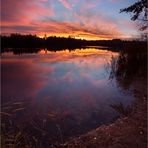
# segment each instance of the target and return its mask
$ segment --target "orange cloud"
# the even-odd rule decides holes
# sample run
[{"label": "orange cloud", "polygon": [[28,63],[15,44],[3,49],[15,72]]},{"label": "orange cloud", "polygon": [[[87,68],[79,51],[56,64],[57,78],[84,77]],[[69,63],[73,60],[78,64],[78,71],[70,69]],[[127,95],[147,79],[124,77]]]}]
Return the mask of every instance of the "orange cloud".
[{"label": "orange cloud", "polygon": [[[2,18],[1,27],[2,33],[18,33],[27,34],[31,33],[32,34],[36,34],[41,37],[42,37],[46,34],[48,36],[60,36],[67,37],[69,36],[74,37],[80,39],[97,40],[102,39],[106,39],[121,38],[128,37],[121,30],[118,26],[118,23],[111,19],[105,16],[105,14],[99,13],[95,13],[88,11],[93,8],[96,7],[95,3],[85,0],[87,2],[82,5],[80,10],[78,12],[73,10],[73,5],[76,5],[79,1],[62,0],[58,0],[63,4],[63,6],[71,11],[69,12],[72,18],[72,20],[64,20],[64,16],[63,19],[58,21],[53,17],[57,15],[57,14],[53,5],[53,1],[43,0],[24,0],[20,1],[14,0],[2,0]],[[66,15],[64,12],[62,16]]]}]

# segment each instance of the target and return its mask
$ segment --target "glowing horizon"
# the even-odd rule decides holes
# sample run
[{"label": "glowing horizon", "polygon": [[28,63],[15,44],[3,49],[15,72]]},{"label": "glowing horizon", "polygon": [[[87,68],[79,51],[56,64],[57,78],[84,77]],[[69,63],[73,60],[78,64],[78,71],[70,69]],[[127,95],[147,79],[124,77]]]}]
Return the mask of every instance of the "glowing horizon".
[{"label": "glowing horizon", "polygon": [[97,36],[90,35],[88,34],[89,35],[85,34],[80,36],[81,35],[74,34],[70,34],[58,33],[60,34],[56,33],[58,34],[52,33],[54,34],[43,34],[37,35],[38,37],[43,38],[46,36],[47,37],[55,37],[53,36],[60,37],[69,38],[70,37],[71,38],[85,40],[110,40],[114,38],[108,37],[108,38],[101,36],[103,37],[99,36],[101,37]]},{"label": "glowing horizon", "polygon": [[28,34],[35,34],[40,37],[44,37],[45,33],[48,36],[66,37],[70,36],[77,39],[94,40],[110,40],[115,38],[126,39],[133,38],[137,36],[138,34],[135,23],[131,21],[128,15],[124,14],[119,14],[119,10],[131,4],[133,0],[131,2],[119,0],[108,0],[104,1],[100,0],[95,0],[91,1],[87,0],[53,0],[55,1],[49,0],[24,0],[20,1],[16,0],[1,0],[2,7],[1,12],[1,34],[9,34],[13,33]]}]

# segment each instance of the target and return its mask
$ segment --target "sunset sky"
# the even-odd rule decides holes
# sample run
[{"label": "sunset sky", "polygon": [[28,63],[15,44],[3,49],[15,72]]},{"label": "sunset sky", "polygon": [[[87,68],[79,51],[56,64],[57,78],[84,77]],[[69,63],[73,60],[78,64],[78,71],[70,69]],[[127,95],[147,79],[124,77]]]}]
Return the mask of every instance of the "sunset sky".
[{"label": "sunset sky", "polygon": [[16,33],[27,34],[35,34],[42,37],[46,34],[48,36],[54,36],[52,35],[68,37],[69,36],[77,38],[92,40],[95,39],[106,39],[119,38],[126,39],[136,37],[138,33],[136,23],[130,20],[130,15],[123,13],[119,13],[120,9],[128,6],[134,3],[136,0],[1,0],[1,33],[4,34]]}]

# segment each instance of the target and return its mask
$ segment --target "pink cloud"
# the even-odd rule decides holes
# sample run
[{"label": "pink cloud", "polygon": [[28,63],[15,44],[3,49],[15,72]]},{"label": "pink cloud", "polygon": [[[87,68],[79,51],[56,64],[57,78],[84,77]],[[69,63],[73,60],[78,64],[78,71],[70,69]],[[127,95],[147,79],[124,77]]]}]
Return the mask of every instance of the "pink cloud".
[{"label": "pink cloud", "polygon": [[9,24],[6,28],[6,24],[3,28],[3,25],[2,28],[3,32],[7,33],[10,32],[14,32],[19,28],[18,32],[19,31],[22,33],[27,33],[28,30],[28,33],[39,34],[52,34],[50,35],[57,34],[67,34],[77,36],[89,36],[93,38],[94,36],[103,37],[107,37],[111,38],[111,37],[120,35],[121,33],[117,27],[116,25],[109,21],[105,20],[101,20],[101,19],[95,22],[96,21],[89,21],[88,18],[86,18],[82,16],[77,16],[77,22],[65,22],[47,21],[44,22],[40,21],[30,21],[28,24],[22,25],[22,22],[18,22],[20,23],[13,22],[13,24]]},{"label": "pink cloud", "polygon": [[122,25],[127,27],[125,28],[131,29],[135,28],[136,31],[137,29],[137,24],[135,22],[126,20],[127,19],[123,19],[119,21],[120,26],[122,26]]},{"label": "pink cloud", "polygon": [[75,17],[77,21],[78,23],[79,21],[80,26],[84,28],[83,29],[87,30],[87,32],[91,32],[92,34],[105,35],[111,36],[109,35],[116,36],[114,35],[118,36],[122,34],[123,34],[120,30],[117,25],[114,21],[115,20],[112,20],[104,16],[102,15],[104,14],[99,15],[97,14],[85,13],[85,15],[82,13],[78,13],[80,14],[75,13]]},{"label": "pink cloud", "polygon": [[65,8],[66,8],[70,10],[72,9],[72,7],[71,3],[67,0],[59,0]]},{"label": "pink cloud", "polygon": [[15,23],[22,23],[23,25],[27,24],[31,21],[38,19],[38,17],[43,16],[53,16],[54,14],[54,9],[51,7],[45,7],[45,2],[47,2],[48,1],[38,0],[20,0],[22,1],[16,0],[2,0],[1,14],[2,18],[2,22],[6,24],[7,23],[12,23],[13,25],[13,21]]},{"label": "pink cloud", "polygon": [[96,3],[92,1],[84,0],[86,1],[81,7],[81,12],[84,12],[95,7],[96,7]]},{"label": "pink cloud", "polygon": [[117,22],[116,22],[112,19],[107,17],[103,14],[98,12],[97,14],[90,11],[88,11],[97,6],[95,2],[86,0],[85,1],[78,12],[73,10],[73,6],[79,3],[81,1],[75,0],[76,1],[64,0],[59,0],[63,5],[66,8],[71,11],[69,12],[72,17],[73,21],[60,21],[56,21],[54,20],[55,12],[55,8],[51,0],[20,0],[22,1],[14,0],[2,0],[2,11],[1,9],[2,16],[2,20],[1,25],[2,29],[2,33],[23,33],[27,34],[30,33],[40,35],[44,35],[45,33],[48,35],[67,34],[78,38],[81,37],[86,37],[93,38],[94,36],[97,38],[101,37],[102,38],[117,38],[125,35],[119,26],[122,26]]}]

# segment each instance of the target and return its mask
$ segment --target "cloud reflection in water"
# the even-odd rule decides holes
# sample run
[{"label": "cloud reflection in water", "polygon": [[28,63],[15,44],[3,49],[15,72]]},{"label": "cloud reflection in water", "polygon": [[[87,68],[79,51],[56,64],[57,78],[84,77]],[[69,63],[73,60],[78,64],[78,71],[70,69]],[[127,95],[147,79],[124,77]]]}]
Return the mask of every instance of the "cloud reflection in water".
[{"label": "cloud reflection in water", "polygon": [[[41,50],[38,54],[27,54],[19,56],[15,55],[7,54],[2,54],[2,77],[4,78],[2,81],[2,99],[4,102],[9,100],[10,97],[17,98],[30,99],[31,101],[30,108],[28,112],[34,117],[36,117],[36,112],[42,119],[45,115],[51,118],[57,116],[55,120],[58,122],[62,120],[69,128],[73,128],[73,131],[78,125],[81,130],[83,126],[87,129],[102,123],[106,123],[112,120],[116,115],[114,111],[108,105],[118,102],[123,102],[123,104],[128,104],[131,100],[131,96],[126,96],[117,88],[115,80],[111,83],[108,81],[109,73],[106,69],[106,65],[109,64],[112,56],[118,56],[118,53],[105,50],[92,49],[88,49],[82,50],[78,49],[73,51],[69,51],[69,50],[53,52]],[[76,124],[74,127],[66,120],[71,120]]]}]

